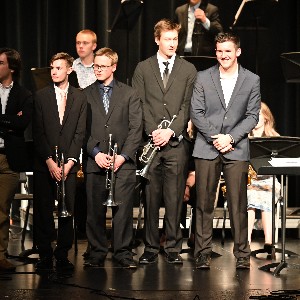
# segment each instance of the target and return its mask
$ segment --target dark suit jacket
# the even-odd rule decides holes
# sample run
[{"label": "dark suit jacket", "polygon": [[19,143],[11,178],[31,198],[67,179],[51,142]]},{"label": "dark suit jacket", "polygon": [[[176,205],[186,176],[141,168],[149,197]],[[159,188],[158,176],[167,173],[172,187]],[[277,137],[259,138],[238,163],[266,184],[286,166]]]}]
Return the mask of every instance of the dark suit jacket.
[{"label": "dark suit jacket", "polygon": [[33,131],[35,151],[36,154],[34,166],[35,170],[48,172],[48,168],[46,164],[46,159],[50,156],[55,157],[54,147],[58,145],[58,150],[64,154],[65,160],[69,158],[76,158],[78,163],[71,170],[71,172],[77,172],[79,165],[79,157],[85,133],[86,125],[86,111],[87,105],[86,98],[82,91],[70,86],[68,91],[66,107],[62,124],[60,124],[56,97],[53,84],[37,92],[35,96]]},{"label": "dark suit jacket", "polygon": [[[189,113],[191,96],[194,82],[197,72],[194,66],[190,63],[176,55],[175,61],[165,89],[164,87],[157,58],[157,54],[138,64],[134,73],[132,84],[138,91],[142,101],[143,115],[144,129],[146,137],[156,129],[163,119],[171,120],[173,115],[178,115],[170,127],[175,133],[177,139],[181,134],[188,139],[188,136],[186,130],[189,119]],[[177,145],[170,140],[169,144]]]},{"label": "dark suit jacket", "polygon": [[126,155],[131,159],[121,167],[124,169],[129,168],[135,168],[136,158],[136,152],[141,141],[142,131],[142,113],[140,103],[140,99],[134,89],[127,85],[114,79],[112,94],[110,100],[108,114],[105,113],[104,107],[100,93],[98,81],[87,87],[82,91],[86,94],[88,101],[86,149],[89,158],[84,160],[84,168],[86,172],[98,172],[102,169],[96,163],[92,154],[94,148],[97,147],[104,153],[108,153],[108,144],[109,134],[112,134],[112,146],[117,142],[118,149],[117,153]]},{"label": "dark suit jacket", "polygon": [[261,98],[260,89],[260,78],[255,74],[240,66],[237,81],[230,100],[228,106],[226,107],[220,80],[219,65],[213,67],[198,73],[194,88],[191,104],[191,119],[197,130],[197,135],[193,155],[194,157],[206,159],[214,159],[220,154],[213,145],[211,136],[221,133],[226,134],[231,134],[234,140],[234,150],[224,155],[227,159],[245,161],[249,160],[249,147],[248,134],[257,124],[259,115]]},{"label": "dark suit jacket", "polygon": [[[25,142],[24,133],[30,122],[32,117],[33,101],[31,92],[21,86],[15,81],[9,95],[7,104],[5,114],[0,114],[0,134],[3,139],[4,137],[4,144],[6,151],[6,155],[10,168],[14,171],[30,171],[32,167],[30,163],[29,155],[27,146]],[[22,115],[20,116],[16,115],[22,110]]]},{"label": "dark suit jacket", "polygon": [[[197,55],[215,56],[215,44],[214,39],[215,35],[223,30],[222,26],[220,22],[218,8],[211,4],[207,4],[207,6],[200,5],[200,9],[205,10],[206,16],[210,21],[210,26],[209,30],[206,30],[199,21],[195,21],[194,29],[194,33],[192,39],[192,55],[199,56]],[[175,11],[175,21],[181,25],[181,29],[179,35],[179,42],[177,52],[180,55],[184,55],[184,48],[186,43],[188,27],[188,10],[189,4],[184,4],[184,5],[177,7]]]}]

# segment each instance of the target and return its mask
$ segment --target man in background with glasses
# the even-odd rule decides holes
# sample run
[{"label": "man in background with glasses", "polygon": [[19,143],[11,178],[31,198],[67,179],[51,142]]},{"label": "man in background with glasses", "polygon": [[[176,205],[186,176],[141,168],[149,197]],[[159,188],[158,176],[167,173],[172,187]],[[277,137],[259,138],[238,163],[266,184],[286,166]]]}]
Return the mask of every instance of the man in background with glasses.
[{"label": "man in background with glasses", "polygon": [[[84,150],[83,163],[86,181],[87,201],[87,218],[86,231],[90,249],[89,256],[85,258],[84,267],[98,267],[103,265],[108,252],[108,242],[106,234],[106,216],[107,206],[102,204],[107,202],[109,193],[106,177],[108,172],[108,180],[112,179],[110,172],[114,172],[115,182],[110,181],[110,192],[112,192],[112,200],[117,206],[111,207],[113,216],[112,233],[113,257],[121,267],[135,270],[136,266],[130,246],[133,234],[133,203],[135,195],[136,175],[136,152],[140,144],[142,133],[142,113],[140,99],[132,88],[118,81],[114,77],[118,61],[118,54],[109,48],[102,48],[96,52],[93,66],[97,81],[83,90],[87,97],[88,101],[86,146]],[[117,147],[114,157],[109,145],[113,148],[116,143]],[[109,141],[111,134],[111,144]]]}]

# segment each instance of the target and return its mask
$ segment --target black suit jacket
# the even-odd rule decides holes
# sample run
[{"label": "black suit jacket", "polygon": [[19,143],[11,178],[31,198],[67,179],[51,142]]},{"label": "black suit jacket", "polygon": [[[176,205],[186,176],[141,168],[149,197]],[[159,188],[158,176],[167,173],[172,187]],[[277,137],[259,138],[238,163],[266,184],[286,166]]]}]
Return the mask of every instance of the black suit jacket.
[{"label": "black suit jacket", "polygon": [[[4,144],[6,151],[6,155],[8,163],[11,169],[18,172],[23,171],[30,171],[32,168],[30,161],[27,145],[25,141],[24,133],[30,122],[32,117],[33,99],[31,92],[21,86],[15,81],[9,95],[5,113],[6,114],[0,114],[0,135],[4,140]],[[20,112],[22,112],[21,116],[16,115]]]},{"label": "black suit jacket", "polygon": [[59,152],[63,152],[65,159],[72,158],[77,159],[77,164],[71,169],[71,173],[77,171],[79,166],[79,157],[85,133],[86,125],[86,111],[87,105],[86,98],[83,92],[69,85],[66,107],[63,119],[62,126],[60,123],[56,97],[54,86],[52,85],[36,92],[35,99],[33,125],[33,132],[35,152],[35,159],[34,166],[35,170],[48,172],[48,168],[46,164],[46,159],[50,156],[55,157],[55,146],[58,146]]},{"label": "black suit jacket", "polygon": [[[209,30],[206,30],[199,21],[195,21],[194,29],[194,33],[192,39],[192,55],[197,56],[202,55],[215,56],[215,46],[214,39],[215,35],[223,30],[219,17],[219,12],[217,7],[209,3],[206,5],[200,5],[199,8],[205,11],[206,16],[210,21],[210,26]],[[181,29],[179,35],[179,42],[177,52],[180,55],[184,55],[184,50],[186,42],[188,29],[188,10],[189,4],[185,4],[181,6],[176,8],[175,13],[175,21],[181,25]]]},{"label": "black suit jacket", "polygon": [[135,167],[136,159],[136,152],[141,142],[142,130],[142,114],[140,100],[135,90],[129,86],[116,80],[114,80],[112,93],[109,106],[108,114],[105,113],[103,102],[100,93],[98,81],[87,87],[83,91],[86,95],[88,100],[86,150],[89,157],[83,161],[85,172],[98,172],[102,169],[96,163],[92,154],[94,148],[97,147],[104,153],[108,153],[108,144],[109,134],[112,134],[112,147],[116,142],[118,146],[117,154],[125,154],[130,158],[129,163],[125,163],[122,167],[123,169]]},{"label": "black suit jacket", "polygon": [[188,136],[186,130],[189,119],[190,102],[192,94],[193,86],[197,72],[195,66],[178,56],[176,56],[172,70],[170,74],[166,88],[164,88],[157,58],[157,54],[145,60],[139,63],[135,70],[132,83],[134,88],[138,91],[142,101],[144,127],[145,135],[147,136],[153,132],[164,119],[171,120],[173,115],[177,116],[170,127],[175,133],[176,138],[169,141],[170,144],[175,146],[177,145],[176,140],[181,134],[188,139]]}]

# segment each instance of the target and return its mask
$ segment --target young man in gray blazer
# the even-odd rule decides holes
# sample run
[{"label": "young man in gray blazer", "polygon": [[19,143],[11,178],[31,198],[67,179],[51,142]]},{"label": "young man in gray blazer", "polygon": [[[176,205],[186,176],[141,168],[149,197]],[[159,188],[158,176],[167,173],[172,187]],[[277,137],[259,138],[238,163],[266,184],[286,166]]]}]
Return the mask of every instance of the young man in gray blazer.
[{"label": "young man in gray blazer", "polygon": [[258,121],[261,97],[260,92],[260,81],[259,77],[239,65],[237,60],[241,53],[239,37],[231,33],[219,33],[216,38],[216,52],[218,64],[204,71],[198,73],[193,93],[191,105],[191,119],[197,130],[197,134],[193,154],[195,159],[197,200],[196,207],[196,223],[195,248],[196,268],[205,269],[210,268],[212,243],[214,200],[221,172],[223,171],[226,187],[231,227],[234,241],[233,252],[236,258],[236,269],[250,269],[250,249],[247,237],[247,179],[249,160],[249,148],[248,133],[254,128]]},{"label": "young man in gray blazer", "polygon": [[[135,196],[136,174],[136,152],[140,144],[142,135],[142,113],[140,99],[133,88],[116,80],[114,76],[118,61],[118,54],[109,48],[101,48],[95,53],[94,62],[94,70],[97,81],[83,90],[87,97],[88,102],[87,125],[87,130],[83,164],[86,180],[87,202],[87,215],[86,232],[90,248],[89,254],[84,263],[84,267],[98,267],[103,265],[108,252],[108,242],[106,234],[106,214],[107,208],[104,204],[108,199],[109,193],[113,199],[109,199],[109,204],[114,203],[118,205],[112,208],[113,220],[112,233],[113,257],[120,266],[124,268],[133,269],[137,268],[130,245],[133,235],[133,201]],[[115,158],[113,158],[113,151],[108,147],[111,134],[111,149],[117,144]],[[106,183],[107,170],[109,173],[107,179],[110,180],[110,194],[107,188]],[[115,182],[113,185],[112,172],[114,172]]]},{"label": "young man in gray blazer", "polygon": [[[151,136],[154,145],[158,148],[158,152],[149,169],[149,179],[145,188],[146,195],[145,212],[145,250],[139,260],[140,264],[156,263],[160,247],[159,238],[159,210],[162,198],[165,206],[165,228],[166,240],[164,248],[167,262],[174,264],[182,264],[182,259],[179,254],[182,247],[182,235],[180,226],[181,212],[188,166],[189,146],[187,131],[189,116],[190,102],[194,81],[197,73],[195,67],[190,63],[176,55],[180,25],[164,18],[156,24],[154,28],[155,41],[158,46],[158,52],[153,56],[139,63],[134,73],[132,85],[137,89],[142,100],[144,131],[146,140]],[[158,128],[165,121],[173,122],[168,126]]]}]

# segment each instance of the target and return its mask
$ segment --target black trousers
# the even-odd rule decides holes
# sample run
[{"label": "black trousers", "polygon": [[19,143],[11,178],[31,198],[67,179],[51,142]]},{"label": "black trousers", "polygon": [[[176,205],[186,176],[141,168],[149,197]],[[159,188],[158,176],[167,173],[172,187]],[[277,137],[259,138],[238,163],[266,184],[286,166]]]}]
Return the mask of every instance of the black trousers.
[{"label": "black trousers", "polygon": [[145,188],[146,192],[145,215],[145,223],[144,227],[145,235],[144,239],[145,245],[145,251],[158,253],[160,248],[159,229],[159,211],[162,198],[165,206],[165,226],[166,242],[164,247],[165,253],[174,252],[180,252],[182,248],[182,232],[180,227],[182,207],[186,178],[187,178],[189,145],[187,141],[183,140],[177,147],[172,147],[168,145],[161,151],[159,151],[150,167],[149,172],[150,179],[147,183]]},{"label": "black trousers", "polygon": [[[34,183],[33,220],[34,239],[38,249],[39,254],[41,258],[48,257],[52,257],[53,251],[51,244],[56,238],[56,247],[54,251],[54,256],[58,259],[66,259],[68,255],[68,251],[72,248],[74,234],[73,225],[73,217],[58,218],[58,227],[56,235],[53,211],[54,211],[56,195],[56,184],[55,180],[51,178],[50,174],[36,171],[34,173]],[[76,173],[69,174],[65,182],[65,199],[67,210],[74,216],[74,208],[76,189]],[[57,209],[60,210],[60,202]]]},{"label": "black trousers", "polygon": [[113,255],[116,260],[120,260],[124,258],[132,258],[132,254],[130,246],[133,235],[133,204],[136,193],[135,194],[136,178],[136,169],[126,169],[122,168],[114,175],[116,176],[115,189],[115,202],[119,205],[115,207],[109,208],[102,204],[107,200],[108,192],[105,186],[105,182],[106,176],[105,172],[91,173],[85,174],[86,178],[87,206],[87,215],[86,232],[89,244],[90,244],[90,259],[96,262],[104,260],[108,252],[108,242],[106,232],[106,215],[107,209],[113,209],[112,213],[113,217],[112,232],[112,239],[114,251]]}]

